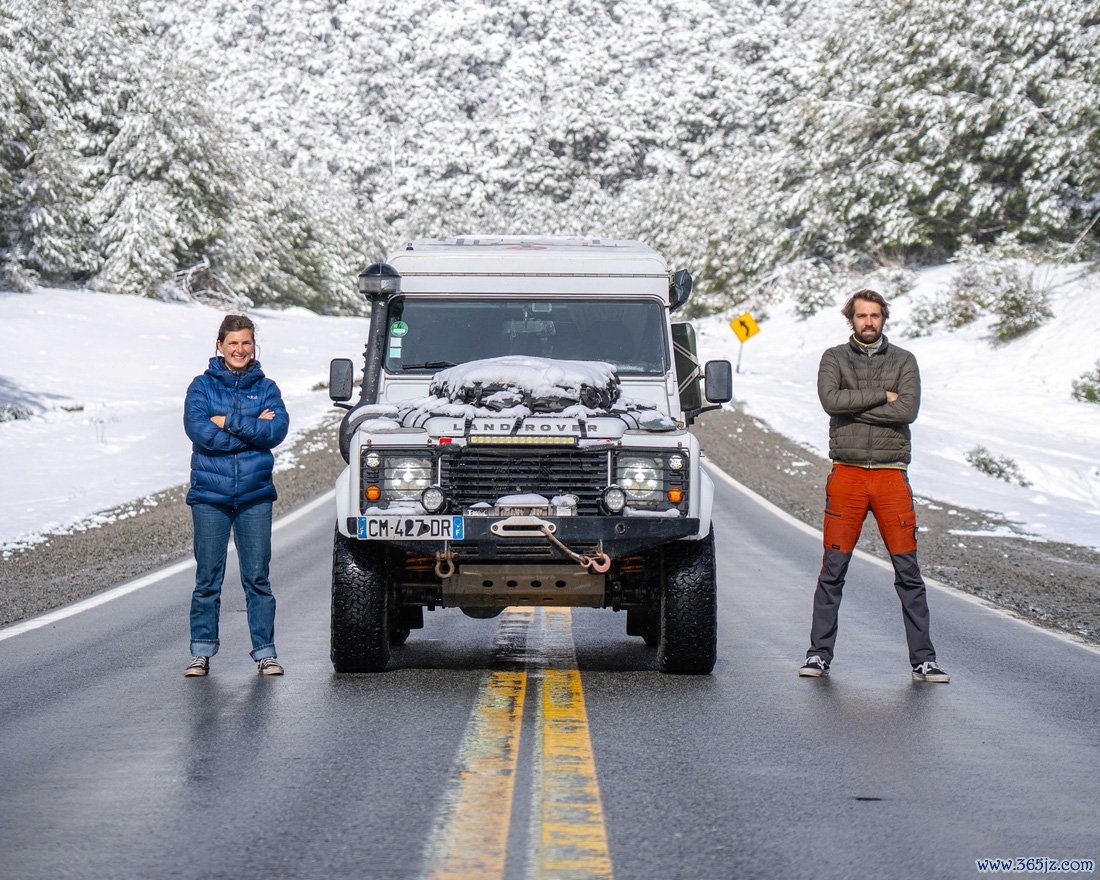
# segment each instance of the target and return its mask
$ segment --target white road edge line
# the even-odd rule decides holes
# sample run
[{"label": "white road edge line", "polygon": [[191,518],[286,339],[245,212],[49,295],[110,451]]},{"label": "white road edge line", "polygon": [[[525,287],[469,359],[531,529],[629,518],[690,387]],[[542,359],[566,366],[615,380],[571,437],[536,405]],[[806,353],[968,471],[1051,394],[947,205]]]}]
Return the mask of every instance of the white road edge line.
[{"label": "white road edge line", "polygon": [[[0,629],[0,641],[55,623],[134,592],[194,567],[194,559],[185,559],[161,569],[72,604],[30,619],[22,621]],[[335,494],[333,489],[274,521],[272,528],[273,532],[293,523],[325,504],[333,502]]]},{"label": "white road edge line", "polygon": [[[929,587],[938,589],[1027,627],[1094,654],[1100,655],[1100,648],[1079,639],[1068,633],[1064,633],[1039,626],[994,603],[929,577],[925,576],[924,580]],[[796,518],[735,479],[711,461],[704,461],[704,465],[709,473],[720,478],[732,488],[741,493],[782,520],[807,534],[822,539],[822,532]],[[859,558],[893,574],[893,568],[889,562],[857,548],[853,554]]]}]

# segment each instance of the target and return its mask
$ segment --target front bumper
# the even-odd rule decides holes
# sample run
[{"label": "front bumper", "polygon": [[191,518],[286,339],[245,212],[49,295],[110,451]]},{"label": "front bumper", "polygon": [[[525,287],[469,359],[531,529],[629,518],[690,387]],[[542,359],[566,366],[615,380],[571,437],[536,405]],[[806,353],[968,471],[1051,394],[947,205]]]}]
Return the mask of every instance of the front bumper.
[{"label": "front bumper", "polygon": [[[577,554],[591,555],[603,551],[614,560],[650,549],[669,542],[697,534],[700,527],[700,519],[693,517],[647,517],[641,516],[619,517],[608,516],[590,517],[581,516],[555,517],[546,516],[539,519],[556,525],[555,537]],[[465,516],[462,540],[404,540],[388,538],[375,541],[423,555],[449,550],[455,562],[474,560],[500,562],[523,562],[570,561],[568,556],[543,535],[499,536],[491,530],[493,524],[505,521],[507,517],[485,516]],[[358,532],[358,517],[348,517],[347,522],[348,533],[354,537]]]}]

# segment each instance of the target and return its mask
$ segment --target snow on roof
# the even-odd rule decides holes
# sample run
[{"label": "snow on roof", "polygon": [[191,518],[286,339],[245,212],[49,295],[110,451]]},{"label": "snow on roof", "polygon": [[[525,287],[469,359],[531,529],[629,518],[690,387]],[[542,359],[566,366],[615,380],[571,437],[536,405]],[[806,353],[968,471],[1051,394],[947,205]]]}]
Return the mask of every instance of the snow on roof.
[{"label": "snow on roof", "polygon": [[628,277],[638,279],[659,279],[662,286],[667,288],[668,266],[664,258],[649,246],[637,241],[540,236],[469,236],[457,238],[412,240],[387,256],[387,262],[403,276],[473,275],[478,276],[513,275],[591,276],[596,277]]},{"label": "snow on roof", "polygon": [[528,250],[534,251],[545,250],[605,250],[610,249],[650,256],[660,256],[651,247],[639,241],[576,236],[528,235],[489,235],[476,234],[448,238],[416,239],[406,242],[401,251],[436,250],[467,250],[475,249]]}]

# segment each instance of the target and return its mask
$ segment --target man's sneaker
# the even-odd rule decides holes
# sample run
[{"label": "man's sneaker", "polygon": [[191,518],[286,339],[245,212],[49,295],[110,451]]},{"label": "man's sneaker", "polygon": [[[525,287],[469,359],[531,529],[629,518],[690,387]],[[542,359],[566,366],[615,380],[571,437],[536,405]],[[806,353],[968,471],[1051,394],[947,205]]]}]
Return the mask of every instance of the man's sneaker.
[{"label": "man's sneaker", "polygon": [[828,675],[829,669],[829,664],[821,657],[817,655],[811,655],[799,670],[799,676],[804,677],[820,677]]},{"label": "man's sneaker", "polygon": [[187,666],[184,673],[185,677],[206,676],[209,671],[209,658],[204,656],[195,656]]},{"label": "man's sneaker", "polygon": [[258,660],[258,673],[261,675],[284,675],[284,669],[274,656]]},{"label": "man's sneaker", "polygon": [[942,683],[946,683],[950,681],[950,675],[944,670],[934,661],[927,661],[913,667],[912,672],[913,678],[918,681],[922,681]]}]

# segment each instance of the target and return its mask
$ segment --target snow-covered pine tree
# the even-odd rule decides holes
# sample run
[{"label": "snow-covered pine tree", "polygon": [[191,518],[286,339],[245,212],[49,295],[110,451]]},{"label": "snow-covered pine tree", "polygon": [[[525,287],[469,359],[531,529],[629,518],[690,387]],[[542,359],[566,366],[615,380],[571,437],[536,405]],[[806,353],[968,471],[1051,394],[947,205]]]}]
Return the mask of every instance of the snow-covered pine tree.
[{"label": "snow-covered pine tree", "polygon": [[[100,289],[151,294],[181,266],[197,261],[224,232],[223,224],[231,208],[239,174],[230,134],[207,98],[199,68],[166,53],[143,17],[124,0],[99,0],[97,27],[83,31],[85,54],[103,64],[93,90],[87,92],[78,114],[98,144],[94,157],[96,192],[89,205],[101,262],[93,282]],[[127,63],[118,65],[119,53],[105,54],[112,41]]]},{"label": "snow-covered pine tree", "polygon": [[39,278],[54,279],[87,273],[94,268],[94,255],[90,250],[90,231],[83,212],[86,199],[85,176],[81,161],[82,132],[67,110],[72,81],[79,76],[79,67],[67,54],[73,18],[67,3],[54,4],[39,0],[31,0],[0,10],[0,194],[0,270],[6,283],[21,287]]},{"label": "snow-covered pine tree", "polygon": [[1094,214],[1100,186],[1100,85],[1098,8],[1095,0],[921,0],[856,0],[823,46],[819,66],[805,82],[805,95],[790,105],[785,131],[787,151],[780,164],[782,197],[772,223],[782,233],[776,253],[829,256],[849,249],[869,254],[946,256],[968,241],[985,243],[1009,233],[1026,242],[1075,236]]},{"label": "snow-covered pine tree", "polygon": [[225,224],[230,233],[212,247],[211,254],[237,293],[245,295],[257,305],[303,306],[321,313],[360,313],[364,305],[357,291],[356,276],[363,265],[365,252],[377,252],[363,238],[364,223],[357,217],[351,197],[336,200],[320,182],[287,173],[262,155],[253,155],[247,163],[238,205]]},{"label": "snow-covered pine tree", "polygon": [[257,147],[280,152],[290,170],[306,170],[334,196],[354,194],[360,216],[380,218],[379,240],[390,246],[412,235],[450,235],[460,231],[586,233],[644,238],[668,253],[675,263],[699,268],[712,241],[725,242],[724,215],[747,206],[736,188],[761,136],[773,129],[777,102],[791,87],[782,77],[788,51],[803,55],[806,30],[786,30],[809,5],[803,0],[772,2],[701,0],[622,0],[579,5],[565,0],[474,0],[460,4],[428,0],[289,0],[260,8],[249,0],[203,0],[181,5],[145,0],[179,50],[205,45],[222,56],[215,91],[236,110]]}]

